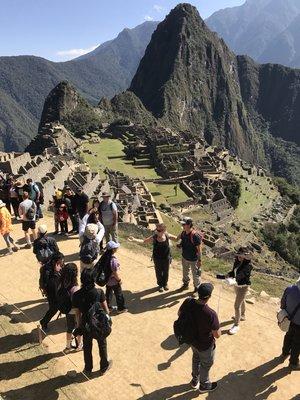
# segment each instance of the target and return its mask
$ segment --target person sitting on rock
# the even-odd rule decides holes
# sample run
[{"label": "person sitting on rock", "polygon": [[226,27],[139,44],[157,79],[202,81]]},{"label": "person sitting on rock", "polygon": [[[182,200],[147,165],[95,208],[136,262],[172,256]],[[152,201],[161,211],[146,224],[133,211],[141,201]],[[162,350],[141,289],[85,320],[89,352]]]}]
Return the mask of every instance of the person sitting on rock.
[{"label": "person sitting on rock", "polygon": [[229,334],[232,335],[236,334],[240,328],[240,321],[245,321],[246,304],[245,299],[249,288],[251,284],[250,280],[252,268],[251,260],[251,256],[249,250],[245,247],[240,247],[236,255],[232,271],[229,272],[227,276],[229,278],[234,278],[236,282],[235,289],[236,297],[234,305],[235,313],[234,324],[229,331]]}]

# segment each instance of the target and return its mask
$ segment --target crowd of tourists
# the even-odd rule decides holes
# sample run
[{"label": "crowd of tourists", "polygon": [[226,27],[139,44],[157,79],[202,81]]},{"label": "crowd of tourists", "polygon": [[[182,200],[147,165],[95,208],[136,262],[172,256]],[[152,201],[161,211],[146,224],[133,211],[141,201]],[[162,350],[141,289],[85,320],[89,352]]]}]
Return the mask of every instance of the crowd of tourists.
[{"label": "crowd of tourists", "polygon": [[[89,199],[80,187],[75,193],[68,186],[55,192],[51,202],[54,218],[54,234],[49,235],[47,226],[41,223],[36,229],[36,223],[42,216],[41,208],[42,192],[32,180],[28,179],[21,192],[17,192],[18,201],[10,201],[15,197],[1,198],[0,203],[0,230],[10,254],[20,249],[12,235],[11,206],[16,219],[21,220],[27,247],[33,247],[33,251],[40,265],[39,288],[48,301],[48,310],[40,321],[42,332],[47,333],[50,320],[58,313],[66,316],[66,352],[83,350],[84,358],[84,373],[89,377],[94,369],[92,354],[93,339],[97,341],[100,357],[100,375],[105,374],[110,368],[112,363],[108,356],[107,340],[112,328],[112,316],[128,311],[123,293],[120,263],[117,254],[120,244],[118,240],[118,210],[109,193],[103,192],[100,199]],[[220,323],[217,313],[208,304],[214,289],[213,284],[201,282],[203,233],[196,230],[190,217],[181,220],[182,230],[177,236],[168,233],[165,224],[157,224],[155,231],[147,238],[136,238],[129,236],[127,240],[152,245],[152,259],[154,264],[158,292],[169,291],[168,283],[170,266],[172,259],[171,241],[180,249],[182,257],[182,286],[177,290],[188,291],[192,280],[191,296],[184,301],[178,312],[178,318],[174,323],[174,332],[180,344],[185,343],[190,344],[192,351],[192,374],[191,387],[203,393],[217,389],[217,382],[211,382],[209,374],[215,358],[216,340],[221,336]],[[245,246],[237,250],[232,269],[227,274],[215,276],[234,286],[235,296],[233,324],[228,333],[233,336],[239,332],[242,322],[246,320],[246,299],[251,283],[252,264],[250,251]],[[286,289],[281,300],[282,320],[287,323],[282,353],[279,358],[283,363],[289,356],[290,368],[299,371],[300,331],[300,281]],[[78,235],[80,268],[74,263],[66,263],[55,238],[57,234],[64,235]],[[9,192],[19,183],[8,180]],[[112,306],[115,295],[116,307]]]}]

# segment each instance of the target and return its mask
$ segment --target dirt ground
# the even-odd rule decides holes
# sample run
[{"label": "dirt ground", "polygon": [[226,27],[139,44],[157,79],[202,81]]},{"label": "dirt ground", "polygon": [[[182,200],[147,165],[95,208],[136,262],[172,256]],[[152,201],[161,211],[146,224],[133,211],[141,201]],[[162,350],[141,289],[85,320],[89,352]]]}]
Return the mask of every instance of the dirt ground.
[{"label": "dirt ground", "polygon": [[[213,393],[200,395],[188,387],[191,376],[191,351],[185,347],[178,347],[173,335],[173,322],[176,318],[178,308],[188,293],[180,293],[176,291],[181,284],[180,272],[172,267],[170,275],[170,291],[162,293],[156,291],[154,272],[151,261],[147,254],[136,254],[121,247],[119,254],[122,269],[123,285],[129,313],[113,317],[113,331],[108,340],[109,355],[113,362],[113,368],[103,377],[95,377],[89,381],[79,372],[83,369],[83,352],[64,355],[61,351],[65,346],[65,318],[52,321],[49,325],[51,331],[41,346],[36,343],[36,326],[48,306],[38,290],[38,265],[31,251],[23,249],[11,256],[2,255],[0,262],[1,279],[0,284],[0,301],[2,305],[0,316],[0,399],[19,400],[90,399],[113,400],[162,400],[166,399],[189,400],[198,397],[211,400],[261,400],[265,399],[292,400],[300,399],[300,372],[289,372],[286,364],[279,364],[276,358],[281,352],[283,335],[276,325],[275,316],[276,306],[261,302],[248,306],[247,318],[238,334],[232,337],[227,334],[233,312],[233,292],[216,284],[210,306],[219,311],[223,334],[217,343],[216,360],[211,372],[212,379],[219,381],[219,389]],[[60,248],[67,257],[67,261],[78,261],[78,241],[76,236],[59,241]],[[94,366],[98,370],[99,361],[96,346],[94,346]],[[14,237],[21,237],[20,224],[14,228]],[[204,274],[203,279],[213,281],[212,277]],[[26,316],[13,308],[12,304],[16,305]],[[71,376],[66,375],[69,371],[78,371]]]}]

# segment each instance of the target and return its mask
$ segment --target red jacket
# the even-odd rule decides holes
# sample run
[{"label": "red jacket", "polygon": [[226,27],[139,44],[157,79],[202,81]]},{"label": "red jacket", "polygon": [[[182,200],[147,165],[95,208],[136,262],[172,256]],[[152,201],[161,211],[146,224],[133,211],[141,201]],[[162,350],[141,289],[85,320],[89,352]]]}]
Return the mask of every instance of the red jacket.
[{"label": "red jacket", "polygon": [[67,221],[69,217],[69,215],[67,211],[68,210],[58,210],[57,215],[57,220],[61,222],[63,221]]}]

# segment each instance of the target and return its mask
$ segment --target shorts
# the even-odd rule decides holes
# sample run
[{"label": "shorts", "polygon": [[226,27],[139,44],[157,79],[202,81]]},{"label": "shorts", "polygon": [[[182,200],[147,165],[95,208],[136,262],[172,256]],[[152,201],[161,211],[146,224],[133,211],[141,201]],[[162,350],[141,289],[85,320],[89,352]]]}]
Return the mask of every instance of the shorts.
[{"label": "shorts", "polygon": [[35,229],[36,227],[36,221],[22,221],[22,230],[26,232],[27,231],[30,229]]},{"label": "shorts", "polygon": [[67,333],[72,333],[73,331],[76,327],[76,318],[75,314],[66,314],[66,321],[67,329]]}]

